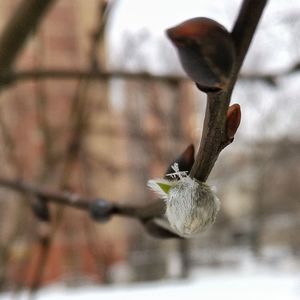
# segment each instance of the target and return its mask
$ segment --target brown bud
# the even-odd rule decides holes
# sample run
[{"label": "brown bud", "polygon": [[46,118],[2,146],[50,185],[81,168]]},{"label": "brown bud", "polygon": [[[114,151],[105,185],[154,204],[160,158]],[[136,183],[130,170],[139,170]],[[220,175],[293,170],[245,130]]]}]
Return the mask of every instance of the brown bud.
[{"label": "brown bud", "polygon": [[233,139],[236,132],[240,124],[241,118],[241,112],[240,105],[238,104],[233,104],[228,108],[227,115],[226,128],[226,132],[228,139]]},{"label": "brown bud", "polygon": [[167,30],[167,34],[178,51],[181,63],[184,69],[190,78],[195,81],[198,87],[205,92],[213,91],[217,91],[224,88],[228,80],[235,61],[235,47],[230,33],[222,25],[215,21],[207,18],[200,18],[200,17],[185,21],[177,26]]},{"label": "brown bud", "polygon": [[[186,171],[189,173],[193,165],[194,161],[194,156],[195,150],[193,145],[191,144],[190,144],[181,155],[176,158],[169,166],[166,172],[166,174],[170,174],[174,172],[175,171],[171,167],[175,164],[173,163],[178,163],[179,170],[182,171]],[[168,179],[170,179],[169,176]]]}]

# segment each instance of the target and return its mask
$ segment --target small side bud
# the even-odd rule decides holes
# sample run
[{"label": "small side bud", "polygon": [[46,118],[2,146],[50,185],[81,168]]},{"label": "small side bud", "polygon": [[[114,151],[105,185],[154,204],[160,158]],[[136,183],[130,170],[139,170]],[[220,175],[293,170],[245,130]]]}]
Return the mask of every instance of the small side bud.
[{"label": "small side bud", "polygon": [[114,208],[113,204],[103,199],[97,199],[91,203],[89,207],[89,212],[92,219],[98,222],[99,222],[103,223],[108,221],[110,219],[113,212]]},{"label": "small side bud", "polygon": [[228,139],[233,139],[235,135],[240,124],[241,118],[241,112],[240,105],[238,104],[233,104],[228,108],[227,115],[226,128],[226,132]]},{"label": "small side bud", "polygon": [[188,171],[186,172],[189,173],[194,163],[194,158],[195,152],[194,145],[192,144],[190,144],[184,151],[181,155],[176,158],[169,166],[165,174],[172,174],[174,171],[172,167],[175,163],[177,163],[180,170]]},{"label": "small side bud", "polygon": [[43,222],[50,222],[50,214],[48,205],[46,199],[40,196],[36,196],[38,197],[33,197],[31,203],[31,207],[34,214],[37,219]]}]

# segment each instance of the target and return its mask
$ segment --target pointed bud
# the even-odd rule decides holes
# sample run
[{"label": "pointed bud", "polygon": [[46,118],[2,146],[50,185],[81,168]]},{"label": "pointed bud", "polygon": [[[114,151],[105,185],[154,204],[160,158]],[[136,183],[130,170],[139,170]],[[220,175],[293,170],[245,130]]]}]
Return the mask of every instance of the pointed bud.
[{"label": "pointed bud", "polygon": [[175,164],[173,163],[178,163],[179,170],[182,171],[186,171],[189,173],[193,165],[194,161],[194,156],[195,150],[193,145],[191,144],[190,144],[181,155],[176,158],[169,166],[166,172],[166,174],[170,174],[175,172],[174,171],[172,167]]},{"label": "pointed bud", "polygon": [[188,76],[194,81],[195,81],[200,90],[207,92],[217,91],[224,88],[227,83],[235,61],[235,49],[233,40],[230,33],[222,25],[215,21],[207,18],[202,18],[198,17],[186,21],[173,28],[167,29],[167,34],[178,51],[181,63]]},{"label": "pointed bud", "polygon": [[226,130],[227,135],[228,139],[233,139],[236,132],[240,124],[241,118],[241,114],[240,105],[238,104],[232,104],[228,109],[227,113]]}]

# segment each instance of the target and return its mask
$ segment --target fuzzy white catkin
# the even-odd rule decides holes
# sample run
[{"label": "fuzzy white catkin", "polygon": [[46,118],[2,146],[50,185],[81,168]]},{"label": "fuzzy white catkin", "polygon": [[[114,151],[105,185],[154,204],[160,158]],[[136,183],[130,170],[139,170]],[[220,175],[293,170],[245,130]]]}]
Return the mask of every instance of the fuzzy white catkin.
[{"label": "fuzzy white catkin", "polygon": [[178,183],[174,186],[170,190],[166,204],[166,215],[171,226],[178,234],[184,237],[192,237],[204,230],[210,225],[214,223],[215,219],[220,207],[220,202],[210,187],[206,184],[198,181],[187,176],[178,181]]}]

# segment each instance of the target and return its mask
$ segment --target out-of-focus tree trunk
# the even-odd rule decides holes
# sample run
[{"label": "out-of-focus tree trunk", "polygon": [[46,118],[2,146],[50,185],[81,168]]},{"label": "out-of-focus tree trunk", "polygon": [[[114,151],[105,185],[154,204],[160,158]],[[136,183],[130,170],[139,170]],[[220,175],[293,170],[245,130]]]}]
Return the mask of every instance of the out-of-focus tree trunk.
[{"label": "out-of-focus tree trunk", "polygon": [[265,188],[266,166],[267,159],[266,157],[266,153],[263,146],[262,153],[255,154],[254,163],[256,164],[257,172],[256,180],[256,184],[254,192],[254,198],[253,221],[253,229],[251,235],[251,245],[254,255],[259,258],[261,254],[261,242],[264,218],[264,204],[263,206],[264,200]]}]

